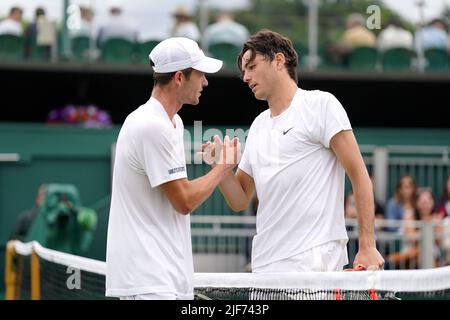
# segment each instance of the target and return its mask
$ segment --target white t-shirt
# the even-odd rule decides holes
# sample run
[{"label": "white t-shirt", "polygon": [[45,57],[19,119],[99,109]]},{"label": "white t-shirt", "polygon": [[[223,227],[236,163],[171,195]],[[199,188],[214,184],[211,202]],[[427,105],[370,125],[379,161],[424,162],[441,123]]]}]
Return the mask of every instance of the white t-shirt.
[{"label": "white t-shirt", "polygon": [[6,19],[0,22],[0,34],[9,34],[18,36],[22,36],[23,34],[22,24],[12,19]]},{"label": "white t-shirt", "polygon": [[413,49],[413,37],[412,33],[405,29],[396,27],[397,26],[390,25],[384,30],[379,34],[377,42],[378,42],[378,50],[383,51],[393,48],[397,48],[401,47],[402,48]]},{"label": "white t-shirt", "polygon": [[239,168],[253,177],[259,202],[256,225],[257,233],[253,239],[252,260],[252,267],[256,268],[291,257],[318,245],[335,240],[348,240],[344,216],[344,194],[345,172],[329,145],[331,138],[342,130],[351,130],[351,126],[344,108],[332,94],[320,91],[308,91],[299,88],[288,109],[276,117],[271,117],[270,109],[263,112],[257,117],[251,126]]},{"label": "white t-shirt", "polygon": [[250,36],[248,30],[242,25],[234,21],[230,21],[222,21],[212,24],[205,29],[204,36],[204,44],[207,49],[211,44],[221,43],[229,43],[233,44],[237,46],[241,46]]},{"label": "white t-shirt", "polygon": [[120,16],[111,16],[107,24],[100,28],[98,36],[100,44],[102,44],[109,39],[114,38],[123,38],[133,42],[137,41],[138,35],[136,28],[131,24],[124,17]]},{"label": "white t-shirt", "polygon": [[159,186],[166,182],[187,177],[183,139],[183,123],[178,115],[174,115],[175,127],[162,106],[153,96],[148,102],[137,109],[127,117],[120,131],[116,147],[111,205],[108,228],[107,247],[106,296],[125,296],[154,293],[165,293],[176,294],[179,299],[193,299],[193,266],[190,224],[190,216],[177,213]]},{"label": "white t-shirt", "polygon": [[184,22],[186,23],[182,23],[175,27],[175,28],[172,33],[172,37],[185,37],[198,42],[200,40],[201,36],[200,32],[196,24],[192,22]]}]

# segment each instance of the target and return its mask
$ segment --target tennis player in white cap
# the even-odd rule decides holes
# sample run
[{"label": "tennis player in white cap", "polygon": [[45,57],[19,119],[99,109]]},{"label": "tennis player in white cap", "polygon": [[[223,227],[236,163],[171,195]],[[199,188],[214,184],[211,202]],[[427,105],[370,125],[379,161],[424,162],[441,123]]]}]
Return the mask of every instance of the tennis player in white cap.
[{"label": "tennis player in white cap", "polygon": [[193,264],[189,213],[209,197],[220,182],[236,165],[236,161],[225,155],[237,155],[238,144],[230,142],[228,136],[223,140],[227,141],[222,149],[222,161],[206,175],[191,181],[187,180],[183,138],[183,122],[177,113],[184,104],[198,105],[202,90],[209,84],[204,73],[216,73],[222,66],[222,61],[206,57],[195,41],[185,38],[170,38],[159,43],[149,55],[154,72],[154,86],[150,99],[127,117],[121,129],[117,140],[107,241],[106,272],[106,295],[135,300],[140,299],[193,299]]}]

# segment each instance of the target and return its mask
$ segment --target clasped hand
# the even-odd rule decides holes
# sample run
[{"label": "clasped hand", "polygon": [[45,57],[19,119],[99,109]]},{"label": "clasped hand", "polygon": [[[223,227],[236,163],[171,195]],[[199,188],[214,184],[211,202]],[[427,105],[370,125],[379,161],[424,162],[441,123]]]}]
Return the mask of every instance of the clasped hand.
[{"label": "clasped hand", "polygon": [[237,136],[230,140],[229,135],[225,135],[223,143],[218,135],[214,135],[214,142],[209,142],[202,144],[202,151],[198,153],[202,156],[203,161],[213,167],[220,165],[232,169],[239,163],[241,156],[241,145]]}]

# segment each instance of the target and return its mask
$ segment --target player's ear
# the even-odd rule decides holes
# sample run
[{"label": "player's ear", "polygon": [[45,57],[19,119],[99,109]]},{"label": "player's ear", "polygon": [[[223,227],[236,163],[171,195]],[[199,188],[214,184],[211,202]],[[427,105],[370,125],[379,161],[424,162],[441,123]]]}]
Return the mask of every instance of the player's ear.
[{"label": "player's ear", "polygon": [[183,75],[182,71],[178,71],[174,74],[173,78],[176,83],[181,83],[181,82]]},{"label": "player's ear", "polygon": [[274,59],[276,63],[277,67],[277,68],[281,69],[285,64],[286,60],[284,54],[280,52],[278,52],[277,54],[276,52]]}]

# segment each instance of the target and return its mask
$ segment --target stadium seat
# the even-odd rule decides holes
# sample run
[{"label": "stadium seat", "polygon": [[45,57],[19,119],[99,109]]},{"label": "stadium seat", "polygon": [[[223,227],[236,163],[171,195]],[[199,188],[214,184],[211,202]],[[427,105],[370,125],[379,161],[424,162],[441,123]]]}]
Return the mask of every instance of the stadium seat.
[{"label": "stadium seat", "polygon": [[404,48],[393,48],[385,51],[382,55],[382,63],[383,71],[410,71],[412,66],[412,61],[415,56],[414,51]]},{"label": "stadium seat", "polygon": [[106,63],[130,63],[133,61],[134,47],[134,42],[121,38],[112,38],[105,41],[105,42],[101,47],[101,60]]},{"label": "stadium seat", "polygon": [[426,70],[426,71],[439,72],[437,71],[447,72],[450,67],[450,59],[449,55],[447,51],[443,49],[427,49],[424,54],[427,61]]},{"label": "stadium seat", "polygon": [[372,71],[376,70],[377,64],[377,60],[378,54],[377,49],[369,47],[359,47],[354,49],[353,50],[348,59],[348,66],[351,70],[368,71]]},{"label": "stadium seat", "polygon": [[87,36],[80,36],[82,35],[74,37],[71,39],[71,44],[72,54],[74,59],[80,61],[87,60],[87,58],[86,54],[90,47],[90,38]]},{"label": "stadium seat", "polygon": [[32,60],[49,60],[50,58],[50,48],[48,47],[38,46],[34,40],[31,44],[30,49],[30,54],[29,58]]},{"label": "stadium seat", "polygon": [[149,40],[144,42],[137,44],[137,62],[143,64],[149,64],[149,55],[151,51],[160,41],[158,40]]},{"label": "stadium seat", "polygon": [[23,53],[24,47],[24,38],[21,36],[12,35],[8,34],[2,34],[0,37],[0,60],[22,60],[24,52]]},{"label": "stadium seat", "polygon": [[208,50],[211,55],[215,58],[222,60],[224,63],[224,68],[235,68],[237,59],[241,48],[235,45],[228,43],[216,43],[209,46]]}]

